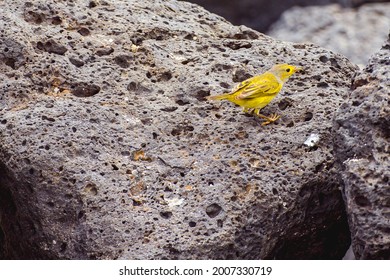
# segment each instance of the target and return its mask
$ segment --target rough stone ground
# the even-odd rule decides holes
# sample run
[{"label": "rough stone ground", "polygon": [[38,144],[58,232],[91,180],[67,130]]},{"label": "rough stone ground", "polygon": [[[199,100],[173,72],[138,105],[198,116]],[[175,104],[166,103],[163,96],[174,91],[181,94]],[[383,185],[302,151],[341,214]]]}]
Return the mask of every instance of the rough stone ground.
[{"label": "rough stone ground", "polygon": [[345,185],[344,190],[347,208],[352,235],[352,245],[357,259],[390,259],[390,187],[389,183],[390,171],[390,164],[389,159],[390,149],[389,145],[390,135],[390,36],[380,51],[373,55],[368,64],[354,79],[351,95],[342,105],[335,118],[335,152],[342,174]]},{"label": "rough stone ground", "polygon": [[[314,259],[341,258],[349,245],[349,230],[340,190],[341,182],[335,169],[331,134],[333,114],[349,94],[350,81],[357,68],[342,56],[312,45],[281,42],[244,27],[237,27],[193,4],[173,1],[69,1],[28,1],[14,1],[0,8],[0,252],[1,258],[100,259],[221,259],[297,258]],[[261,128],[259,121],[226,102],[207,102],[205,96],[225,91],[237,82],[266,70],[274,64],[284,62],[303,66],[305,70],[288,81],[282,94],[264,110],[264,114],[281,113],[283,118],[275,124]],[[312,133],[320,136],[312,147],[303,144]]]}]

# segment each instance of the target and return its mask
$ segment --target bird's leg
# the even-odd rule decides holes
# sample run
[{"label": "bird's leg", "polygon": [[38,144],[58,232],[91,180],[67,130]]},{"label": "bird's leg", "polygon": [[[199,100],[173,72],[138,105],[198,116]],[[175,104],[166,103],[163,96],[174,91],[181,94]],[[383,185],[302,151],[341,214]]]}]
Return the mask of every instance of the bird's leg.
[{"label": "bird's leg", "polygon": [[253,108],[248,108],[244,107],[243,110],[244,113],[252,114],[254,110]]},{"label": "bird's leg", "polygon": [[274,114],[272,114],[268,117],[264,115],[260,114],[260,109],[255,109],[254,113],[259,117],[264,119],[267,120],[260,125],[264,126],[267,125],[273,122],[274,122],[280,118],[280,115]]},{"label": "bird's leg", "polygon": [[268,117],[262,114],[260,114],[260,109],[258,108],[243,108],[243,112],[246,113],[255,115],[266,120],[266,121],[262,123],[263,126],[267,125],[273,122],[274,122],[280,118],[280,115],[274,114],[270,114],[272,115]]}]

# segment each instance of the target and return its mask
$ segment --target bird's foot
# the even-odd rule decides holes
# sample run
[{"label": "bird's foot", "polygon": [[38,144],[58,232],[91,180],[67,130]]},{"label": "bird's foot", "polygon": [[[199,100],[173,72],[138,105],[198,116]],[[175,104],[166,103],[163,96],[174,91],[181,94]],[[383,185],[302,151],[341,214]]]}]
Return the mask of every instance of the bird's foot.
[{"label": "bird's foot", "polygon": [[259,113],[255,115],[257,115],[257,116],[266,120],[267,121],[265,121],[260,125],[264,126],[274,122],[278,120],[281,116],[276,114],[272,114],[268,117]]}]

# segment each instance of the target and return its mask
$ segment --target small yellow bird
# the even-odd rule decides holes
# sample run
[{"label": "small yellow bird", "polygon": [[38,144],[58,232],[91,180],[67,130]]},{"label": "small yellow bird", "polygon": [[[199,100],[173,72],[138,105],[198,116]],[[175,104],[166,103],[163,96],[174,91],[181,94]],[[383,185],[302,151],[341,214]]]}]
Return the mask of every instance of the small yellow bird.
[{"label": "small yellow bird", "polygon": [[238,84],[231,92],[215,96],[209,96],[208,100],[227,100],[241,106],[246,113],[253,113],[257,116],[267,120],[262,123],[262,125],[266,125],[276,121],[281,117],[277,114],[273,114],[268,117],[264,115],[260,114],[260,110],[270,103],[282,89],[284,82],[286,82],[290,76],[302,68],[287,64],[280,64],[274,66],[268,71],[263,74],[250,78]]}]

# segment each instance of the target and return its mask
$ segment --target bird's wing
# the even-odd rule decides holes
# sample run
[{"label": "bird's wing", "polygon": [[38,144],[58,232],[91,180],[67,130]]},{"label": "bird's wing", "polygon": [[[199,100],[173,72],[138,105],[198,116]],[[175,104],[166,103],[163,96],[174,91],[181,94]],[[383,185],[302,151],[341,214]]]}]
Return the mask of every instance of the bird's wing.
[{"label": "bird's wing", "polygon": [[257,76],[250,78],[243,81],[236,85],[231,91],[231,93],[234,93],[241,89],[242,89],[249,85],[256,77]]},{"label": "bird's wing", "polygon": [[243,82],[239,85],[244,84],[237,89],[242,90],[240,93],[236,95],[236,99],[249,99],[266,96],[273,95],[279,91],[281,87],[281,83],[273,76],[265,75],[254,77]]}]

